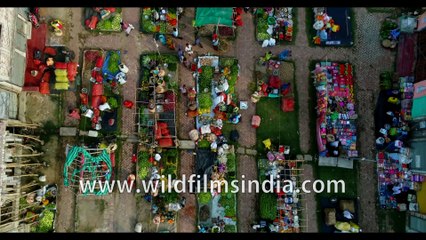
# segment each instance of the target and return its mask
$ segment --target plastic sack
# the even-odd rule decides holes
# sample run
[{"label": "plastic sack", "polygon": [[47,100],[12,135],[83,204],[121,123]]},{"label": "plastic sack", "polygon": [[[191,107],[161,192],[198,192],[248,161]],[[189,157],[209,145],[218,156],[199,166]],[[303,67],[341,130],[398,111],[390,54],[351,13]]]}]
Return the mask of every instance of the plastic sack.
[{"label": "plastic sack", "polygon": [[65,69],[55,69],[54,71],[56,76],[67,76],[68,74],[67,70]]},{"label": "plastic sack", "polygon": [[57,76],[56,78],[56,82],[59,83],[68,83],[69,80],[68,80],[67,76]]},{"label": "plastic sack", "polygon": [[57,82],[56,84],[55,82],[54,88],[57,90],[68,90],[69,86],[68,82]]}]

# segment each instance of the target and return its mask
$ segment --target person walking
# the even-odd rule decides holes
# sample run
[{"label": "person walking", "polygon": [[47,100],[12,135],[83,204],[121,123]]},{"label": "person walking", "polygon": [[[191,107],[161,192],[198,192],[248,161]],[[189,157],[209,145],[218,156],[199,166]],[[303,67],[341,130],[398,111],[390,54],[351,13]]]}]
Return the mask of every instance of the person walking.
[{"label": "person walking", "polygon": [[173,29],[172,35],[174,35],[172,36],[179,39],[183,39],[183,38],[179,36],[178,30],[175,26]]},{"label": "person walking", "polygon": [[187,88],[185,84],[183,84],[180,88],[181,94],[184,96],[188,95],[187,94]]},{"label": "person walking", "polygon": [[190,69],[191,65],[190,61],[185,57],[184,57],[182,62],[184,66],[188,69]]},{"label": "person walking", "polygon": [[195,46],[199,46],[199,47],[203,48],[203,45],[201,43],[201,39],[198,33],[197,33],[195,37],[195,41],[193,45]]},{"label": "person walking", "polygon": [[127,38],[130,34],[130,33],[134,28],[134,26],[132,24],[128,23],[121,22],[122,28],[126,33]]},{"label": "person walking", "polygon": [[179,45],[178,52],[178,57],[180,62],[183,63],[184,57],[184,53],[180,46]]},{"label": "person walking", "polygon": [[219,49],[219,38],[218,38],[216,33],[215,35],[214,33],[212,42],[213,48],[214,50],[218,51]]},{"label": "person walking", "polygon": [[190,56],[193,54],[192,45],[188,43],[186,43],[185,52]]}]

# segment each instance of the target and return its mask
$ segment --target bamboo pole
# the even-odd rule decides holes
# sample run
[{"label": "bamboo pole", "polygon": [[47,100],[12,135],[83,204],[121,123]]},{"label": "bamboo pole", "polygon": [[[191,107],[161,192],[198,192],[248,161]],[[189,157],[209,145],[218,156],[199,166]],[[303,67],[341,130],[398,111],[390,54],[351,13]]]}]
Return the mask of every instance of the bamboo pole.
[{"label": "bamboo pole", "polygon": [[34,140],[41,143],[42,146],[44,143],[44,141],[39,139],[38,137],[30,135],[24,135],[20,134],[10,133],[11,136],[13,136],[27,138]]}]

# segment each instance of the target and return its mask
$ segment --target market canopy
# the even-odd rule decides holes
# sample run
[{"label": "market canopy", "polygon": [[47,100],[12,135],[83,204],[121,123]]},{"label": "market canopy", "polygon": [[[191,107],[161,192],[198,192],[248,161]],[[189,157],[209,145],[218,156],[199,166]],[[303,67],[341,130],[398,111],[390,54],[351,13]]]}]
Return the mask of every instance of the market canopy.
[{"label": "market canopy", "polygon": [[231,27],[233,26],[233,9],[232,7],[230,8],[198,8],[196,9],[195,26],[197,27],[212,24],[218,25],[217,24],[226,26]]},{"label": "market canopy", "polygon": [[423,81],[416,83],[415,86],[414,96],[413,103],[412,116],[414,120],[426,118],[426,108],[424,107],[426,104],[426,80],[423,80]]}]

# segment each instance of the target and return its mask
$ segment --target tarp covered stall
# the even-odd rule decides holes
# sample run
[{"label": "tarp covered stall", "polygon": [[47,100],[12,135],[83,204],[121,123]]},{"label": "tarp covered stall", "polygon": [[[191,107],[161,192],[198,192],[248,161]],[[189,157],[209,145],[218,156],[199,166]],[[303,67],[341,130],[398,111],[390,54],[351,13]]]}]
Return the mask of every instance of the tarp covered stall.
[{"label": "tarp covered stall", "polygon": [[426,118],[426,79],[422,81],[414,84],[415,89],[414,91],[414,95],[412,113],[413,120]]},{"label": "tarp covered stall", "polygon": [[234,26],[233,25],[233,8],[197,8],[196,11],[195,22],[195,26],[197,27],[211,24],[218,25],[224,25],[230,27]]},{"label": "tarp covered stall", "polygon": [[[204,175],[207,175],[207,180],[211,179],[211,174],[212,176],[214,164],[217,157],[217,154],[213,152],[209,149],[198,149],[196,153],[196,174],[201,176],[200,177],[200,181],[204,181]],[[200,189],[202,188],[203,184],[201,184]]]}]

